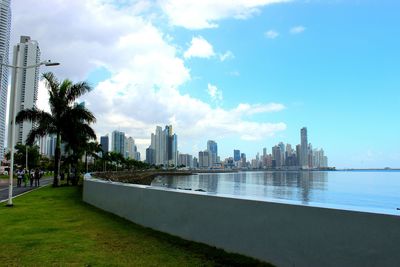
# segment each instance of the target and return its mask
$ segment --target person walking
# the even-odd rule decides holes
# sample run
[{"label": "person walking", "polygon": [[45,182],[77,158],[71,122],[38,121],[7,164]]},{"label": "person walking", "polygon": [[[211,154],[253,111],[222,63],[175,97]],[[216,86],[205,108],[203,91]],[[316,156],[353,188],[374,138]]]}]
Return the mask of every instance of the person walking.
[{"label": "person walking", "polygon": [[34,176],[35,174],[33,169],[31,169],[30,174],[30,187],[34,186],[33,185],[34,179],[35,177]]},{"label": "person walking", "polygon": [[24,187],[27,187],[27,185],[29,177],[29,171],[26,169],[24,169],[23,179],[24,185]]},{"label": "person walking", "polygon": [[23,172],[21,169],[18,169],[17,172],[17,187],[21,187],[22,184]]},{"label": "person walking", "polygon": [[38,168],[37,167],[34,174],[35,182],[35,187],[39,187],[40,185],[40,181],[39,183],[40,177],[40,173]]}]

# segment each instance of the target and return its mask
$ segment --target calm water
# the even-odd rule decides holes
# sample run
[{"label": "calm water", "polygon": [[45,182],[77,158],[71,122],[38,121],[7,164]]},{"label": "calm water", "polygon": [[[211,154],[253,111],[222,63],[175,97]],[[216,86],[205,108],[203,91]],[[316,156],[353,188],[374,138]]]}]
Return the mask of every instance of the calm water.
[{"label": "calm water", "polygon": [[204,194],[236,197],[261,200],[325,207],[383,213],[400,215],[400,195],[400,172],[394,171],[352,171],[346,172],[336,171],[334,172],[247,172],[191,175],[191,176],[158,177],[152,182],[152,186],[169,188],[181,190],[205,190]]}]

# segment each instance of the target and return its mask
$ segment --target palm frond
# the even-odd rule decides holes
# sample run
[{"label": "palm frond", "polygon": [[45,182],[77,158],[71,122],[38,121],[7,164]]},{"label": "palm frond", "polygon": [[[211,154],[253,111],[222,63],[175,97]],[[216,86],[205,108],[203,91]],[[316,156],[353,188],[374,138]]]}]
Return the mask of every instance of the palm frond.
[{"label": "palm frond", "polygon": [[44,111],[40,110],[39,110],[36,108],[32,108],[30,109],[26,109],[22,110],[17,114],[16,118],[16,122],[19,123],[24,122],[22,121],[39,122],[39,123],[42,121],[50,122],[52,119],[50,114]]},{"label": "palm frond", "polygon": [[52,72],[47,72],[42,75],[42,78],[45,82],[45,84],[48,90],[52,92],[53,92],[57,91],[59,86],[59,82],[58,80]]},{"label": "palm frond", "polygon": [[82,121],[90,124],[91,123],[95,123],[96,121],[96,119],[92,112],[91,112],[82,105],[75,105],[74,107],[69,110],[68,115],[72,120],[78,121]]},{"label": "palm frond", "polygon": [[66,94],[66,98],[69,104],[73,102],[78,98],[86,93],[91,91],[92,89],[92,87],[86,82],[79,82],[77,83],[76,83],[71,86]]}]

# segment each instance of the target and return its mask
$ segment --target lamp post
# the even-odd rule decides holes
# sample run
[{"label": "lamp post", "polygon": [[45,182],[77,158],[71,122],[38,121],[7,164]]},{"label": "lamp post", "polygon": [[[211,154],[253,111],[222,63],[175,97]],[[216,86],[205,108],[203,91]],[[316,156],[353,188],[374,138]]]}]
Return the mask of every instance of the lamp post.
[{"label": "lamp post", "polygon": [[14,151],[15,133],[16,99],[16,91],[17,69],[27,69],[34,68],[38,67],[42,65],[49,66],[56,66],[60,64],[60,63],[48,61],[43,61],[37,64],[26,66],[18,66],[6,64],[0,62],[1,66],[9,67],[13,69],[12,76],[13,84],[12,82],[11,88],[10,101],[13,100],[13,104],[9,110],[9,115],[11,119],[11,141],[10,156],[11,154],[10,161],[9,185],[9,194],[8,199],[7,206],[13,206],[12,198],[13,194],[13,184],[14,162]]}]

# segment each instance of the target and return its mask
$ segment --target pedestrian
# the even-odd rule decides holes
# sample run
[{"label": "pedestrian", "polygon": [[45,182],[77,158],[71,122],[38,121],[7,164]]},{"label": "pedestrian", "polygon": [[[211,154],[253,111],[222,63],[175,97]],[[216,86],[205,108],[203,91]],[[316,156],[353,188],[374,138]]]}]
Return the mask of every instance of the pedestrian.
[{"label": "pedestrian", "polygon": [[24,183],[24,187],[27,187],[27,185],[29,177],[29,171],[26,169],[24,169],[23,179]]},{"label": "pedestrian", "polygon": [[40,177],[40,173],[38,168],[37,167],[34,174],[35,182],[35,187],[39,187],[40,185],[40,181],[39,183]]},{"label": "pedestrian", "polygon": [[34,180],[34,176],[35,174],[33,169],[31,169],[30,174],[30,187],[34,186],[33,185]]},{"label": "pedestrian", "polygon": [[21,187],[22,184],[23,172],[21,169],[18,169],[17,172],[17,187]]}]

